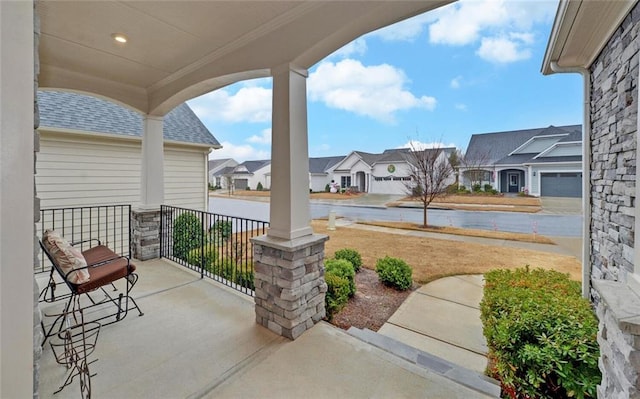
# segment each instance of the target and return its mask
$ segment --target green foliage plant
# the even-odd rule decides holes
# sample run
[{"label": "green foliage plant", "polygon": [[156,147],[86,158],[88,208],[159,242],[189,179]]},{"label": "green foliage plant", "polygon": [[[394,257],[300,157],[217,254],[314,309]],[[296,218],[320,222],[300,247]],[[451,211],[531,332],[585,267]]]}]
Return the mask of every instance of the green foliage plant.
[{"label": "green foliage plant", "polygon": [[352,264],[354,271],[357,273],[360,269],[362,265],[362,259],[360,254],[357,250],[350,248],[345,248],[339,250],[335,252],[334,257],[337,259],[344,259],[348,261]]},{"label": "green foliage plant", "polygon": [[472,191],[475,193],[480,192],[482,187],[480,184],[474,184],[472,187]]},{"label": "green foliage plant", "polygon": [[202,246],[204,239],[204,230],[200,220],[194,213],[181,213],[175,220],[173,224],[173,230],[172,234],[173,242],[173,256],[183,260],[187,261],[187,256],[191,250]]},{"label": "green foliage plant", "polygon": [[258,191],[262,191],[264,190],[263,186],[261,182],[258,182],[256,189]]},{"label": "green foliage plant", "polygon": [[348,297],[352,297],[356,294],[355,274],[355,270],[352,264],[348,260],[342,259],[328,259],[324,261],[325,265],[325,272],[344,278],[348,281],[349,293]]},{"label": "green foliage plant", "polygon": [[200,247],[190,250],[187,255],[186,259],[187,263],[197,267],[204,268],[210,272],[214,262],[218,259],[218,252],[216,248],[209,245],[205,245],[204,247]]},{"label": "green foliage plant", "polygon": [[400,259],[387,256],[376,261],[376,272],[381,283],[403,291],[412,287],[412,269],[406,262]]},{"label": "green foliage plant", "polygon": [[514,270],[494,270],[485,274],[484,296],[481,302],[481,317],[484,335],[488,343],[490,364],[488,374],[500,380],[505,391],[510,393],[512,398],[596,398],[596,385],[601,382],[601,374],[598,368],[599,349],[597,341],[598,322],[588,301],[581,297],[580,284],[569,279],[567,274],[540,269],[531,270],[527,267]]},{"label": "green foliage plant", "polygon": [[483,188],[485,192],[491,192],[493,188],[491,184],[484,184]]},{"label": "green foliage plant", "polygon": [[218,219],[209,229],[209,240],[217,245],[221,245],[223,241],[227,241],[231,238],[233,231],[233,226],[231,221],[227,220],[222,220]]},{"label": "green foliage plant", "polygon": [[329,191],[330,193],[330,184],[326,184],[324,191],[328,193]]},{"label": "green foliage plant", "polygon": [[350,290],[348,279],[339,276],[330,272],[325,272],[325,280],[327,284],[327,291],[325,297],[326,318],[331,321],[334,315],[344,308],[348,301]]}]

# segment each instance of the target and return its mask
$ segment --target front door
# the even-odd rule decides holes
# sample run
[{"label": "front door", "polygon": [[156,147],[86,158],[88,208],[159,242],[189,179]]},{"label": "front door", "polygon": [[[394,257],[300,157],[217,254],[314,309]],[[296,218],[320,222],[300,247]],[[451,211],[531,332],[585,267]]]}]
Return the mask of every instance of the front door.
[{"label": "front door", "polygon": [[510,172],[507,174],[508,188],[508,192],[511,193],[515,193],[519,192],[520,182],[520,174],[516,172]]}]

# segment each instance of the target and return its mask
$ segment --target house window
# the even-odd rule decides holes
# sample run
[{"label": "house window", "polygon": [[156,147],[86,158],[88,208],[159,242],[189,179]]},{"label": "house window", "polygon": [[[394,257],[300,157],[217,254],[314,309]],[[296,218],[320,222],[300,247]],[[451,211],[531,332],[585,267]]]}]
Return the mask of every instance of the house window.
[{"label": "house window", "polygon": [[342,176],[341,179],[341,188],[347,188],[351,186],[351,176]]}]

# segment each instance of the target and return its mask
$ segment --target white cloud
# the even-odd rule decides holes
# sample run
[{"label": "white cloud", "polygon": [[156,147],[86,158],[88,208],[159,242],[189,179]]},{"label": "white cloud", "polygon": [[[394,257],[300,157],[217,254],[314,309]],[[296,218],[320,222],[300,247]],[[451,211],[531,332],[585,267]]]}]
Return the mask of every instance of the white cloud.
[{"label": "white cloud", "polygon": [[265,128],[267,129],[263,129],[259,135],[253,135],[249,137],[246,141],[251,143],[260,144],[271,144],[271,135],[272,129],[270,128]]},{"label": "white cloud", "polygon": [[450,85],[451,88],[456,89],[460,88],[461,84],[462,76],[458,76],[451,80]]},{"label": "white cloud", "polygon": [[437,19],[439,14],[439,9],[432,12],[422,14],[372,32],[370,35],[379,37],[386,41],[413,41],[423,32],[426,25],[431,22]]},{"label": "white cloud", "polygon": [[212,151],[209,155],[210,159],[232,158],[239,162],[243,162],[247,160],[268,159],[270,158],[270,150],[259,150],[250,145],[236,145],[225,140],[222,144],[223,148]]},{"label": "white cloud", "polygon": [[[531,49],[525,47],[533,44],[536,36],[532,30],[535,24],[549,22],[553,17],[557,3],[549,1],[483,0],[461,0],[460,2],[444,7],[435,22],[429,25],[429,41],[434,44],[455,45],[469,45],[479,42],[481,47],[476,53],[480,56],[493,62],[512,62],[528,58]],[[502,56],[494,52],[500,48],[509,54]]]},{"label": "white cloud", "polygon": [[418,150],[429,149],[434,148],[438,148],[457,147],[454,143],[445,144],[441,142],[422,142],[418,140],[410,140],[401,146],[396,148],[410,148]]},{"label": "white cloud", "polygon": [[468,108],[466,104],[460,103],[456,103],[454,107],[458,110],[463,111],[467,111]]},{"label": "white cloud", "polygon": [[403,71],[388,64],[365,66],[360,62],[352,59],[346,59],[336,63],[330,62],[323,62],[318,67],[308,78],[308,92],[311,100],[324,102],[328,107],[344,110],[369,117],[377,120],[389,122],[393,122],[395,111],[417,108],[432,110],[436,107],[436,98],[428,96],[417,96],[404,88],[409,81]]},{"label": "white cloud", "polygon": [[363,55],[367,52],[367,47],[366,40],[361,37],[349,43],[331,54],[328,58],[333,57],[346,58],[352,55]]},{"label": "white cloud", "polygon": [[483,38],[480,47],[475,53],[487,61],[498,63],[509,63],[530,58],[532,54],[530,49],[526,48],[522,48],[522,43],[515,40],[508,39],[503,37],[497,38]]},{"label": "white cloud", "polygon": [[189,104],[198,117],[202,119],[209,119],[220,120],[228,122],[267,122],[271,120],[272,98],[272,89],[258,86],[249,85],[241,87],[234,95],[227,89],[220,89],[206,94],[190,101]]}]

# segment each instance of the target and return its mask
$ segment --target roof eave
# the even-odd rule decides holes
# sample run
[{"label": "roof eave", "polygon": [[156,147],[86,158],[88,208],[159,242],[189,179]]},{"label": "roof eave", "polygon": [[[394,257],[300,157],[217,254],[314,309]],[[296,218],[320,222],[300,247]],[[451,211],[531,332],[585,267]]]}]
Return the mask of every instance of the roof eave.
[{"label": "roof eave", "polygon": [[548,75],[559,72],[576,72],[589,68],[620,24],[637,2],[636,0],[602,1],[568,0],[560,0],[550,36],[543,60],[541,71],[544,75]]}]

